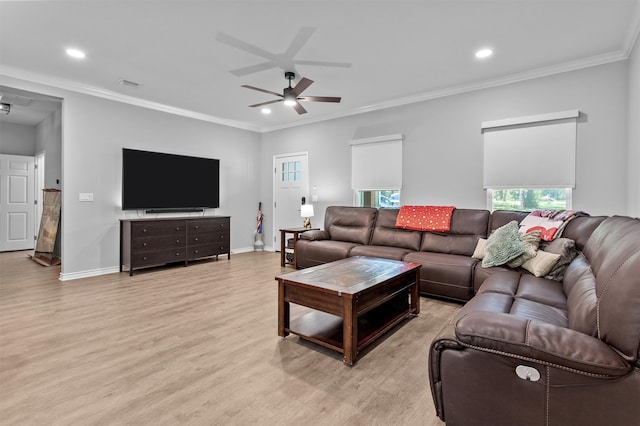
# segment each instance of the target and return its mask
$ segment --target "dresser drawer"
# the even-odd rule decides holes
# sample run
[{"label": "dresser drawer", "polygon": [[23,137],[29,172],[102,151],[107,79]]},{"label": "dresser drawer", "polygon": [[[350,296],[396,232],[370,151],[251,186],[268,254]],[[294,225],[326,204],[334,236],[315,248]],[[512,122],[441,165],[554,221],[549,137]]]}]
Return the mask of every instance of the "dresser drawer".
[{"label": "dresser drawer", "polygon": [[216,244],[218,243],[227,245],[229,241],[229,232],[210,232],[208,233],[199,233],[194,235],[190,234],[188,238],[188,245],[191,246],[212,244]]},{"label": "dresser drawer", "polygon": [[158,265],[178,261],[186,260],[186,248],[177,248],[175,249],[166,249],[148,252],[137,252],[133,254],[132,261],[132,268],[147,266]]},{"label": "dresser drawer", "polygon": [[160,221],[136,222],[132,223],[131,232],[133,238],[148,236],[158,236],[185,235],[186,224],[185,220],[164,220]]},{"label": "dresser drawer", "polygon": [[189,220],[187,224],[188,230],[189,235],[203,233],[218,231],[222,231],[229,232],[229,220],[224,218],[213,218],[209,219],[199,219]]},{"label": "dresser drawer", "polygon": [[162,236],[158,237],[146,236],[136,238],[131,241],[131,246],[134,251],[151,251],[170,248],[180,248],[186,246],[186,236],[177,234],[174,236]]},{"label": "dresser drawer", "polygon": [[213,244],[205,245],[190,247],[188,249],[188,260],[228,253],[228,246],[225,242],[224,244]]}]

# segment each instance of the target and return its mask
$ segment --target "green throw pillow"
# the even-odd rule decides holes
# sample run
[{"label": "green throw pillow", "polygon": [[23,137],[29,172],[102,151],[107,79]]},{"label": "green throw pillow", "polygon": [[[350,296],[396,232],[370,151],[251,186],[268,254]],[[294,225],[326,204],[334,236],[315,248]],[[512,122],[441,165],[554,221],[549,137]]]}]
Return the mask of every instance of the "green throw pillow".
[{"label": "green throw pillow", "polygon": [[486,254],[482,262],[483,267],[499,266],[504,264],[524,253],[525,250],[520,240],[520,238],[518,222],[514,220],[495,230],[487,239]]}]

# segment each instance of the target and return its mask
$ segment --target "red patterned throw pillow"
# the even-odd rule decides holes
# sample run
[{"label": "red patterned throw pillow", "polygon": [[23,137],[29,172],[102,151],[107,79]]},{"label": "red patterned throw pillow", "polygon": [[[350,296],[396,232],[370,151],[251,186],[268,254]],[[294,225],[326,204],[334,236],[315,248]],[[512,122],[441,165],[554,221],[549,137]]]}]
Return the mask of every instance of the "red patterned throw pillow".
[{"label": "red patterned throw pillow", "polygon": [[396,222],[396,227],[411,230],[439,232],[450,232],[452,211],[456,208],[453,206],[401,206]]}]

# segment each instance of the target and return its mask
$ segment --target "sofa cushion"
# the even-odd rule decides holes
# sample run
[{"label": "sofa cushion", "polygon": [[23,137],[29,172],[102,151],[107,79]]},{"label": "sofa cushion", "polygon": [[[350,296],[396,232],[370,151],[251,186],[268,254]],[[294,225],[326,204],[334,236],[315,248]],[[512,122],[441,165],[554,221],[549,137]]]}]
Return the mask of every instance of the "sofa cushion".
[{"label": "sofa cushion", "polygon": [[640,341],[640,272],[640,219],[626,217],[614,216],[604,220],[592,233],[583,250],[584,255],[588,259],[596,279],[597,313],[597,337],[615,348],[628,359],[632,361],[637,361]]},{"label": "sofa cushion", "polygon": [[379,209],[371,239],[371,245],[378,246],[385,246],[396,247],[406,249],[405,253],[409,251],[415,251],[419,250],[422,232],[396,228],[395,226],[397,217],[400,209]]},{"label": "sofa cushion", "polygon": [[575,246],[575,241],[571,239],[561,237],[563,238],[557,238],[550,242],[544,242],[540,244],[540,249],[546,252],[560,255],[558,260],[549,271],[545,274],[545,278],[552,279],[558,281],[562,281],[566,270],[571,261],[578,255],[578,251]]},{"label": "sofa cushion", "polygon": [[497,229],[502,226],[514,220],[519,224],[530,212],[512,211],[500,210],[496,210],[491,213],[489,224],[489,228],[486,234],[490,235]]},{"label": "sofa cushion", "polygon": [[296,258],[297,266],[301,268],[306,268],[342,259],[348,257],[350,252],[357,244],[348,242],[328,240],[316,240],[316,241],[300,239],[296,244]]},{"label": "sofa cushion", "polygon": [[597,333],[596,320],[596,312],[597,300],[595,287],[596,285],[596,279],[586,258],[582,254],[569,264],[564,277],[563,284],[564,291],[567,296],[567,301],[569,317],[569,327],[580,332],[596,337]]},{"label": "sofa cushion", "polygon": [[375,257],[396,260],[403,260],[403,259],[407,253],[412,251],[407,249],[402,248],[385,246],[363,245],[359,245],[354,247],[353,247],[349,253],[349,257],[358,256],[362,256]]},{"label": "sofa cushion", "polygon": [[[463,311],[486,311],[506,313],[530,320],[536,320],[562,327],[568,327],[568,318],[566,298],[561,283],[513,271],[501,271],[493,274],[485,280],[475,297],[464,306]],[[461,311],[460,315],[464,315]]]},{"label": "sofa cushion", "polygon": [[470,284],[472,281],[474,265],[479,261],[468,256],[441,253],[421,252],[411,252],[406,255],[403,260],[407,261],[420,263],[422,267],[420,271],[420,290],[422,293],[442,296],[465,301],[469,299],[472,295]]},{"label": "sofa cushion", "polygon": [[521,255],[507,262],[507,266],[512,268],[516,268],[521,266],[527,261],[532,258],[536,256],[541,239],[541,231],[533,231],[524,234],[520,233],[519,238],[521,243],[524,251]]},{"label": "sofa cushion", "polygon": [[533,258],[527,260],[522,266],[526,270],[532,274],[537,277],[541,277],[547,275],[551,269],[553,269],[555,265],[558,261],[560,257],[560,254],[549,253],[542,250],[539,250]]},{"label": "sofa cushion", "polygon": [[464,209],[455,209],[452,214],[451,221],[451,230],[447,233],[442,233],[424,232],[422,238],[422,242],[420,246],[420,251],[428,252],[443,253],[470,256],[473,254],[479,238],[486,238],[486,232],[490,214],[488,210]]},{"label": "sofa cushion", "polygon": [[497,229],[487,240],[486,254],[482,261],[482,265],[485,267],[502,265],[524,253],[524,248],[519,238],[518,225],[517,221],[512,221],[507,224]]},{"label": "sofa cushion", "polygon": [[359,244],[369,244],[377,213],[377,209],[373,208],[359,207],[331,206],[326,209],[325,216],[324,229],[329,233],[331,240],[338,241],[349,242]]}]

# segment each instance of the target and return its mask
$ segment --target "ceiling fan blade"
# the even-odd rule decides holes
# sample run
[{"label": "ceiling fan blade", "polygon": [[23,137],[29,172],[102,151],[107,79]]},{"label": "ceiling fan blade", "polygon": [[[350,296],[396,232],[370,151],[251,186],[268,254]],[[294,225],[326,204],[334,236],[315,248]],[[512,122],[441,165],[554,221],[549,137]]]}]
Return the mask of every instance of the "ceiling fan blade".
[{"label": "ceiling fan blade", "polygon": [[316,28],[312,27],[301,27],[289,46],[284,55],[284,56],[292,59],[301,49],[307,42],[316,30]]},{"label": "ceiling fan blade", "polygon": [[249,107],[258,107],[267,105],[283,101],[283,99],[276,99],[278,100],[274,100],[260,103],[257,104],[249,105]]},{"label": "ceiling fan blade", "polygon": [[336,97],[314,96],[304,96],[306,97],[301,97],[297,98],[298,101],[311,102],[333,102],[338,103],[341,101],[341,97]]},{"label": "ceiling fan blade", "polygon": [[314,81],[303,77],[294,88],[290,92],[293,96],[297,97],[299,95],[310,86],[313,82]]},{"label": "ceiling fan blade", "polygon": [[239,68],[229,72],[237,76],[243,76],[265,70],[277,67],[276,63],[270,62],[262,63],[250,66]]},{"label": "ceiling fan blade", "polygon": [[337,62],[315,61],[295,60],[294,63],[300,65],[310,65],[319,66],[332,67],[347,68],[351,68],[352,64],[351,63]]},{"label": "ceiling fan blade", "polygon": [[264,89],[263,89],[248,85],[244,85],[240,86],[242,87],[258,91],[265,93],[270,94],[281,97],[285,97],[283,95],[275,92]]},{"label": "ceiling fan blade", "polygon": [[293,107],[296,111],[299,114],[303,114],[307,113],[306,109],[301,105],[297,102],[296,103]]},{"label": "ceiling fan blade", "polygon": [[276,55],[272,53],[253,45],[236,38],[225,33],[219,32],[216,37],[216,40],[223,43],[236,48],[247,52],[273,61],[276,59]]}]

